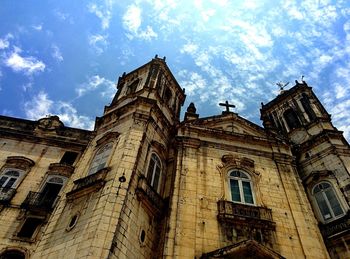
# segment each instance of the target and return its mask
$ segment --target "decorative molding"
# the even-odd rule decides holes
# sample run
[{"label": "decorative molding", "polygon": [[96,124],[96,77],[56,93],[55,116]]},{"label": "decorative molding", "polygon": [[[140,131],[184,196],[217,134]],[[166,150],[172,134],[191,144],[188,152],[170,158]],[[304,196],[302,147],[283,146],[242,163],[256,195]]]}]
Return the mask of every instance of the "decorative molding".
[{"label": "decorative molding", "polygon": [[28,171],[34,166],[35,162],[32,160],[28,158],[21,156],[9,156],[8,158],[7,156],[5,167],[12,167],[24,170],[24,171]]},{"label": "decorative molding", "polygon": [[99,146],[100,146],[110,141],[114,141],[113,140],[118,138],[120,134],[121,133],[115,132],[108,132],[105,134],[100,138],[96,141],[98,147]]},{"label": "decorative molding", "polygon": [[51,163],[49,166],[48,176],[49,175],[60,175],[68,178],[73,174],[75,167],[71,165],[58,163]]}]

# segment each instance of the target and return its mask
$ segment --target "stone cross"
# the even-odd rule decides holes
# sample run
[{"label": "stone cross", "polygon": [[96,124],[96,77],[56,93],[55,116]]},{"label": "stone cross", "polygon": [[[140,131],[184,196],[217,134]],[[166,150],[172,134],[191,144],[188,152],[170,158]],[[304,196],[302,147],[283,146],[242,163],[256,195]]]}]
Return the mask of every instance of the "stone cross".
[{"label": "stone cross", "polygon": [[235,108],[235,105],[231,104],[230,105],[226,99],[226,102],[224,103],[219,103],[220,106],[225,106],[226,108],[226,112],[229,113],[230,112],[229,108],[232,107],[230,108]]}]

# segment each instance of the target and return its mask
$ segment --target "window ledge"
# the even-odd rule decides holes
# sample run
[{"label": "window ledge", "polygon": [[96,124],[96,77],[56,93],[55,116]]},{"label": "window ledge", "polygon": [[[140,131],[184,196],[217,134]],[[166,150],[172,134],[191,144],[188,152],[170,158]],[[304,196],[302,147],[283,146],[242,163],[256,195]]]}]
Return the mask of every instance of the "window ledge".
[{"label": "window ledge", "polygon": [[87,176],[83,178],[78,179],[74,181],[75,186],[74,184],[73,190],[67,193],[66,196],[68,200],[71,200],[84,196],[89,193],[97,191],[103,187],[106,181],[105,180],[107,174],[110,169],[111,168],[106,167],[93,174]]},{"label": "window ledge", "polygon": [[149,184],[144,176],[140,176],[137,187],[136,191],[137,199],[141,201],[150,212],[159,218],[163,216],[166,205],[164,200]]}]

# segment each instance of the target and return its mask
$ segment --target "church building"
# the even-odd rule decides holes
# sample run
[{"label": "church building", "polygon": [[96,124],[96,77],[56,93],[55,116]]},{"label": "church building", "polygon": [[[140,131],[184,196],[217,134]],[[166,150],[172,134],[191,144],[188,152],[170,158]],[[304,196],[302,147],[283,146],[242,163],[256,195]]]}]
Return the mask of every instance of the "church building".
[{"label": "church building", "polygon": [[281,90],[280,94],[268,103],[261,105],[262,127],[238,115],[227,101],[219,105],[224,106],[222,114],[208,117],[200,117],[193,102],[188,106],[183,119],[179,117],[185,98],[185,91],[177,82],[163,58],[157,56],[148,63],[120,77],[117,83],[117,91],[110,105],[104,107],[103,115],[96,118],[94,131],[66,127],[57,116],[48,116],[36,121],[0,116],[0,259],[59,258],[104,258],[108,259],[127,258],[184,258],[193,259],[234,258],[269,259],[296,258],[350,258],[350,147],[342,133],[333,126],[330,115],[305,81],[297,82],[288,90]]}]

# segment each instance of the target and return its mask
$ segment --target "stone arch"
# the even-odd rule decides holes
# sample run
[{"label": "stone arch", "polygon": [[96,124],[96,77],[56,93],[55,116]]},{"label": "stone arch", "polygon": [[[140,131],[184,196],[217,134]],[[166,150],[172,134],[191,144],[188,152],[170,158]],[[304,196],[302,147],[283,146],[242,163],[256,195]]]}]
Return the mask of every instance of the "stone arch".
[{"label": "stone arch", "polygon": [[7,248],[0,252],[0,259],[24,259],[28,258],[27,253],[27,252],[19,248]]}]

